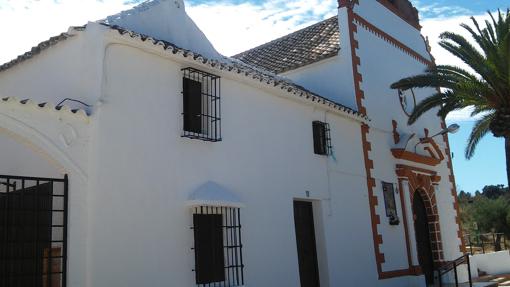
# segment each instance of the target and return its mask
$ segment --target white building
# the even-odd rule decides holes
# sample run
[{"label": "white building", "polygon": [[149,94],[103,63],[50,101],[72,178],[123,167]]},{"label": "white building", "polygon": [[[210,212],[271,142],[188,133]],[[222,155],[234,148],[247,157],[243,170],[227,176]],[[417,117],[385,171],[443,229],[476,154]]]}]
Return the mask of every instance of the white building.
[{"label": "white building", "polygon": [[407,126],[409,109],[433,90],[397,92],[388,86],[398,79],[421,72],[434,61],[420,32],[417,12],[407,0],[339,0],[338,16],[230,58],[220,55],[186,13],[183,0],[153,0],[99,22],[91,22],[83,27],[73,27],[0,68],[0,142],[0,204],[2,212],[0,286],[150,287],[215,286],[293,287],[298,286],[425,286],[437,265],[461,256],[463,248],[458,220],[455,187],[447,135],[433,136],[445,128],[443,121],[430,112],[415,124]]}]

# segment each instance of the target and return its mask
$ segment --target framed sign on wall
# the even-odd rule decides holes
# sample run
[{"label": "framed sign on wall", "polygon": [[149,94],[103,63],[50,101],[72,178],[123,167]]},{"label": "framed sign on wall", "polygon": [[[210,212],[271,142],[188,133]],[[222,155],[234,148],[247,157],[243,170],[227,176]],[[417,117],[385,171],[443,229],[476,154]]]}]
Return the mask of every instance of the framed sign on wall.
[{"label": "framed sign on wall", "polygon": [[385,203],[386,215],[388,217],[390,225],[397,225],[399,224],[399,220],[397,212],[397,208],[395,198],[395,192],[393,183],[382,182],[384,199]]}]

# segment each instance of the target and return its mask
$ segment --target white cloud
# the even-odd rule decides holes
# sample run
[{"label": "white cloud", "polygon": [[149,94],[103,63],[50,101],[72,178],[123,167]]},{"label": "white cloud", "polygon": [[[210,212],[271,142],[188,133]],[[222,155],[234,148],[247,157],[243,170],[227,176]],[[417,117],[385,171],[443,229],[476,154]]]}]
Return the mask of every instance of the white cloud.
[{"label": "white cloud", "polygon": [[[195,5],[187,4],[187,11],[211,40],[217,49],[225,55],[232,55],[289,33],[336,14],[336,0],[323,1],[317,0],[272,0],[260,5],[255,5],[248,2],[240,4],[233,4],[227,1],[220,1],[212,3]],[[94,21],[130,8],[134,3],[143,1],[109,0],[0,0],[0,35],[4,40],[0,46],[0,63],[6,62],[27,51],[38,43],[67,30],[68,26],[76,26],[85,24],[89,21]]]},{"label": "white cloud", "polygon": [[273,0],[261,5],[255,5],[250,3],[232,4],[222,2],[192,6],[188,5],[187,11],[197,24],[209,38],[218,51],[229,56],[241,52],[315,23],[328,17],[334,16],[337,12],[336,1],[304,0]]},{"label": "white cloud", "polygon": [[[337,0],[272,0],[258,6],[247,1],[238,5],[227,1],[210,2],[206,4],[187,4],[187,11],[219,51],[226,55],[232,55],[264,43],[312,24],[336,14]],[[0,46],[0,63],[10,60],[30,49],[34,45],[66,30],[69,26],[80,25],[96,20],[129,8],[141,0],[136,1],[116,0],[0,0],[0,35],[3,40]],[[433,54],[439,64],[446,63],[466,67],[461,61],[452,56],[438,45],[439,35],[446,30],[466,35],[459,23],[471,23],[469,16],[446,17],[442,16],[437,18],[427,18],[422,21],[423,34],[429,38]],[[444,15],[445,8],[434,4],[423,5],[418,1],[413,1],[423,15]],[[457,121],[470,120],[470,110],[453,113],[448,117]],[[446,7],[450,10],[447,15],[470,12],[459,7]],[[485,20],[487,15],[477,15],[476,19]]]},{"label": "white cloud", "polygon": [[6,62],[27,51],[38,43],[48,39],[50,37],[66,31],[69,26],[78,26],[83,25],[90,21],[101,19],[107,16],[129,8],[129,5],[124,4],[125,0],[109,0],[105,1],[87,0],[0,0],[0,35],[2,39],[0,46],[0,63]]},{"label": "white cloud", "polygon": [[[470,34],[459,25],[463,23],[470,25],[472,24],[471,16],[456,16],[454,17],[446,18],[442,17],[436,18],[426,19],[421,23],[423,27],[422,32],[429,40],[433,56],[435,57],[438,64],[446,64],[461,67],[465,69],[470,70],[468,66],[459,59],[455,57],[447,51],[439,46],[439,38],[440,34],[446,31],[456,33],[462,35],[469,40],[471,39]],[[480,118],[479,116],[474,118],[471,115],[472,109],[469,108],[453,112],[448,115],[447,120],[454,121],[471,121]],[[484,27],[484,21],[490,17],[486,14],[474,15],[475,19],[479,22],[482,27]]]}]

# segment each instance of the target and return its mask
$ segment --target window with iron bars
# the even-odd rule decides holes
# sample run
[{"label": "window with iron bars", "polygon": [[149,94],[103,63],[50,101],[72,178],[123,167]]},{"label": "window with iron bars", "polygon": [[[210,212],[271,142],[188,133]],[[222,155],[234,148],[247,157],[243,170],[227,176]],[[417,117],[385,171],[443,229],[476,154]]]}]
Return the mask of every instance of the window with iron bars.
[{"label": "window with iron bars", "polygon": [[183,132],[182,136],[195,139],[214,142],[221,141],[220,92],[220,77],[189,67],[182,70],[183,74]]},{"label": "window with iron bars", "polygon": [[313,127],[313,135],[314,149],[314,153],[320,155],[330,155],[332,150],[331,142],[330,129],[329,124],[324,122],[318,121],[313,121],[312,125]]},{"label": "window with iron bars", "polygon": [[194,234],[195,269],[194,269],[197,286],[223,286],[227,287],[240,286],[244,286],[244,269],[242,251],[240,212],[239,208],[227,207],[199,206],[193,208],[193,225],[192,229]]},{"label": "window with iron bars", "polygon": [[31,287],[66,287],[67,235],[67,200],[68,181],[67,176],[62,179],[57,179],[11,176],[0,175],[0,287],[12,287],[16,286]]}]

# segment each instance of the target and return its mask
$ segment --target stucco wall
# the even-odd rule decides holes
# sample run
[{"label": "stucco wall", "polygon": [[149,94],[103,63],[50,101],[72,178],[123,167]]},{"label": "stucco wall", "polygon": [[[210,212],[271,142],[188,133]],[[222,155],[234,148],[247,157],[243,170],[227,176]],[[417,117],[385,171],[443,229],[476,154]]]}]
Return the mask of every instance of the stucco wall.
[{"label": "stucco wall", "polygon": [[481,271],[491,275],[508,274],[510,271],[510,254],[508,250],[504,250],[506,251],[502,251],[484,254],[479,254],[470,256],[471,269],[471,273],[473,277],[478,277],[479,271]]},{"label": "stucco wall", "polygon": [[[165,286],[170,279],[176,286],[192,286],[194,277],[190,210],[185,206],[186,197],[197,187],[208,180],[213,180],[238,193],[247,206],[242,209],[243,238],[246,284],[250,286],[297,286],[299,281],[292,206],[293,198],[306,198],[306,191],[310,192],[310,199],[317,200],[321,210],[324,233],[322,241],[327,251],[327,258],[320,258],[321,264],[329,266],[329,286],[336,286],[348,282],[370,285],[376,283],[377,275],[369,270],[375,270],[363,163],[360,159],[360,125],[317,108],[275,96],[254,87],[234,81],[222,74],[222,124],[223,142],[211,143],[181,138],[181,68],[186,66],[140,50],[120,45],[112,45],[107,51],[105,65],[109,80],[104,93],[104,103],[96,114],[97,127],[92,161],[95,168],[90,206],[91,222],[90,274],[92,286],[135,286],[140,285]],[[313,153],[312,120],[326,120],[331,124],[336,161]]]},{"label": "stucco wall", "polygon": [[417,29],[398,16],[376,0],[361,0],[358,5],[355,6],[355,12],[385,32],[417,52],[425,58],[430,58],[428,53],[422,37]]},{"label": "stucco wall", "polygon": [[[99,32],[100,28],[96,25],[89,25],[85,32],[70,30],[71,37],[61,41],[26,60],[0,73],[0,97],[16,97],[20,99],[31,99],[39,103],[48,102],[55,105],[66,98],[70,98],[82,101],[90,105],[94,104],[100,94],[102,70],[103,34]],[[89,110],[85,106],[72,102],[65,102],[71,107]]]},{"label": "stucco wall", "polygon": [[[352,79],[352,68],[350,62],[350,57],[345,57],[345,51],[337,56],[281,74],[291,79],[295,82],[318,94],[331,100],[356,110],[357,106],[353,90]],[[342,47],[348,43],[341,43]]]},{"label": "stucco wall", "polygon": [[[414,146],[418,143],[419,139],[425,137],[425,127],[433,135],[441,130],[441,122],[433,110],[409,127],[407,123],[408,117],[401,108],[397,91],[390,89],[390,84],[406,76],[422,73],[425,68],[424,64],[398,48],[392,43],[359,24],[354,38],[360,43],[356,55],[360,57],[361,63],[358,69],[362,76],[362,87],[365,97],[362,104],[366,107],[368,116],[373,120],[368,138],[372,148],[370,156],[374,163],[372,174],[376,181],[375,194],[380,200],[376,210],[381,219],[378,230],[382,237],[381,251],[384,255],[383,271],[399,270],[408,267],[406,245],[402,225],[395,227],[389,225],[386,218],[381,181],[397,183],[397,176],[395,172],[396,163],[410,164],[417,167],[436,171],[441,178],[435,192],[439,211],[441,235],[445,260],[451,260],[460,256],[459,246],[460,241],[457,235],[458,227],[455,221],[456,212],[453,205],[454,199],[451,193],[452,185],[448,178],[450,174],[447,165],[447,160],[443,160],[438,166],[433,167],[417,163],[401,162],[396,160],[391,153],[391,149],[395,147],[392,122],[394,119],[398,124],[397,130],[401,137],[407,134],[417,134],[409,143],[408,150],[415,153]],[[426,53],[425,43],[416,29],[408,25],[388,10],[375,7],[381,5],[375,1],[360,1],[360,5],[355,7],[355,11],[376,27],[393,36],[425,57]],[[413,265],[417,264],[413,220],[408,217],[408,225]],[[414,90],[417,102],[434,93],[432,89]],[[413,212],[409,198],[412,191],[405,188],[405,195],[406,209],[408,213]],[[436,137],[435,140],[444,154],[446,148],[446,144],[441,137]],[[417,145],[416,153],[428,155],[423,149],[423,145]],[[398,196],[396,205],[400,205]],[[403,22],[397,26],[398,20]],[[402,212],[398,215],[402,219]]]}]

